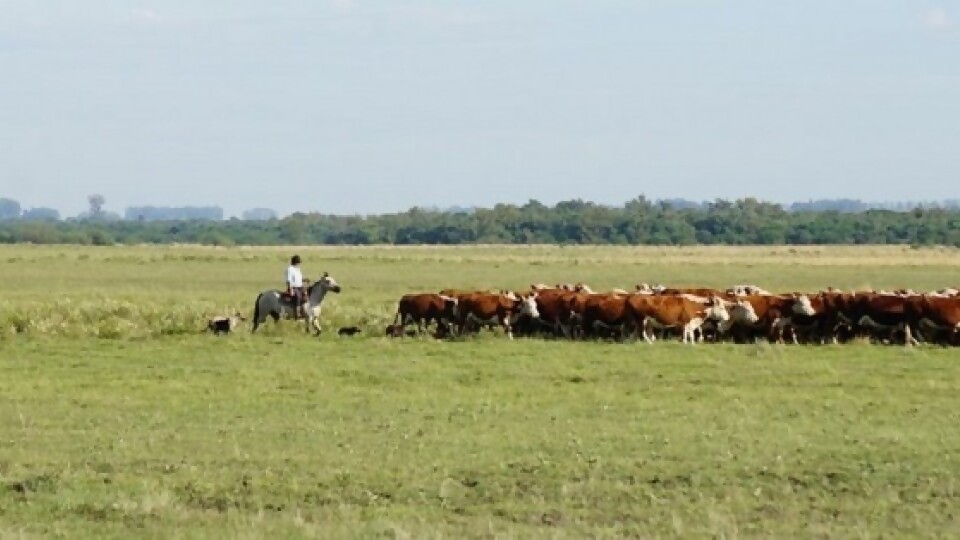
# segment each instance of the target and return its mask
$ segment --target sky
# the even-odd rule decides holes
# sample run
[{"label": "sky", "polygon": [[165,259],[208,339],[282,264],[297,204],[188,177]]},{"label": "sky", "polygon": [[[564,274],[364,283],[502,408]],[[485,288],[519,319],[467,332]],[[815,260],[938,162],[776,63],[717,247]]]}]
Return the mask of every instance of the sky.
[{"label": "sky", "polygon": [[875,201],[949,199],[960,195],[960,0],[887,0],[524,0],[447,1],[443,0],[203,0],[0,0],[0,196],[18,200],[25,208],[51,206],[70,216],[87,209],[87,195],[100,192],[112,212],[139,205],[219,205],[229,217],[250,208],[345,214],[396,212],[413,207],[480,206],[536,200],[549,204],[576,198],[616,205],[638,196],[708,200],[751,196],[775,202],[846,197]]}]

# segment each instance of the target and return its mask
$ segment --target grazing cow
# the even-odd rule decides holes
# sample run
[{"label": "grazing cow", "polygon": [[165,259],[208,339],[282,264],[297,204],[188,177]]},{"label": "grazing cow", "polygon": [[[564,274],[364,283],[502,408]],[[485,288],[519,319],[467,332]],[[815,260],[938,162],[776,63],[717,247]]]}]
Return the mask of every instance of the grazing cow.
[{"label": "grazing cow", "polygon": [[352,336],[360,333],[363,331],[359,327],[355,326],[351,326],[349,327],[341,327],[338,331],[338,336]]},{"label": "grazing cow", "polygon": [[208,320],[207,329],[215,335],[228,334],[241,322],[245,321],[245,317],[241,313],[237,312],[233,317],[220,316],[214,317]]},{"label": "grazing cow", "polygon": [[512,326],[521,316],[539,317],[536,299],[538,294],[534,292],[527,295],[519,297],[512,293],[507,295],[499,294],[480,293],[461,296],[458,300],[457,311],[457,325],[458,333],[462,335],[471,323],[479,326],[488,324],[499,325],[503,327],[509,339],[513,339]]},{"label": "grazing cow", "polygon": [[675,296],[656,296],[634,295],[626,299],[628,313],[634,321],[638,321],[644,338],[647,342],[652,344],[655,338],[653,332],[654,328],[672,328],[680,330],[682,342],[692,344],[696,343],[695,331],[706,321],[711,319],[721,322],[729,320],[729,314],[723,301],[716,297],[712,297],[710,306],[705,306],[686,298]]},{"label": "grazing cow", "polygon": [[425,329],[432,322],[439,324],[448,324],[455,319],[458,301],[456,298],[439,294],[426,293],[404,295],[399,302],[393,325],[398,325],[402,328],[411,323],[416,324],[418,333],[423,333]]}]

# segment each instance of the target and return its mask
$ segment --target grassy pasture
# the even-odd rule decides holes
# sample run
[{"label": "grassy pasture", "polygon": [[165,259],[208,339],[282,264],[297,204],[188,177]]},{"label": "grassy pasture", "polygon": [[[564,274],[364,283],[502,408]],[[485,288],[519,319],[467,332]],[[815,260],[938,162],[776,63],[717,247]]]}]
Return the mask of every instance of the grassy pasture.
[{"label": "grassy pasture", "polygon": [[199,333],[206,315],[240,309],[249,314],[257,291],[279,284],[291,249],[175,247],[89,248],[16,246],[0,248],[0,536],[137,537],[293,537],[874,536],[955,536],[960,530],[960,397],[956,350],[856,345],[821,347],[584,343],[502,339],[499,335],[456,343],[379,338],[400,293],[446,287],[525,287],[534,282],[584,281],[599,289],[646,281],[680,285],[755,283],[772,290],[818,290],[821,286],[930,289],[960,283],[960,252],[952,249],[850,248],[298,248],[311,277],[328,270],[345,288],[327,307],[325,326],[370,325],[368,337],[311,339],[290,323],[220,339]]}]

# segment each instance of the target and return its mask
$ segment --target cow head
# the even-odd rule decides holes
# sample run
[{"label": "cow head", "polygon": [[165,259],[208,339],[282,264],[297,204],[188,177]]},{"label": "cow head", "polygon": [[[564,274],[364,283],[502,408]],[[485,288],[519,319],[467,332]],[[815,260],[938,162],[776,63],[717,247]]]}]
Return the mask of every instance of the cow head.
[{"label": "cow head", "polygon": [[793,296],[794,300],[792,310],[795,314],[808,316],[812,316],[816,314],[816,311],[807,295],[795,293]]},{"label": "cow head", "polygon": [[746,324],[755,324],[759,319],[752,304],[750,302],[743,299],[736,299],[730,312],[731,319],[740,321]]},{"label": "cow head", "polygon": [[536,300],[537,296],[536,292],[524,296],[516,300],[516,307],[518,315],[527,315],[534,319],[539,318],[539,313]]},{"label": "cow head", "polygon": [[723,322],[730,320],[730,315],[723,300],[715,296],[713,296],[705,308],[705,318],[716,321]]}]

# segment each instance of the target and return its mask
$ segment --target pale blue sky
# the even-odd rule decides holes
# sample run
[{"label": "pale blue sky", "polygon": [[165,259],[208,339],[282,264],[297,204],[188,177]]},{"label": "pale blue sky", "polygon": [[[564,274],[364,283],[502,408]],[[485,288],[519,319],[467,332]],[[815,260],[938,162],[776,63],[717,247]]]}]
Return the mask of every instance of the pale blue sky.
[{"label": "pale blue sky", "polygon": [[637,195],[705,199],[753,196],[780,202],[847,196],[873,200],[957,198],[960,194],[960,1],[580,0],[520,1],[209,0],[0,0],[0,195],[18,199],[25,207],[54,206],[69,216],[85,209],[87,194],[102,192],[111,211],[130,205],[221,205],[230,216],[252,207],[343,213],[398,211],[412,206],[481,205],[538,199],[547,204],[574,197],[617,205]]}]

